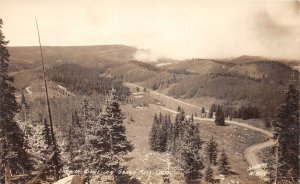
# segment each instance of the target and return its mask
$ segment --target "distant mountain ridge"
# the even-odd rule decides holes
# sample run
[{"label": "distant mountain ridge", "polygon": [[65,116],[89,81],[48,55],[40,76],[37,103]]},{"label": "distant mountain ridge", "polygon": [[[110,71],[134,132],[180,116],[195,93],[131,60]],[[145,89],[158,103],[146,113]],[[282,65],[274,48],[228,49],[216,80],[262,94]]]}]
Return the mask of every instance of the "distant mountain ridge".
[{"label": "distant mountain ridge", "polygon": [[[98,46],[43,47],[44,57],[45,63],[49,71],[67,64],[73,64],[87,68],[86,72],[94,69],[98,71],[97,75],[105,77],[112,77],[121,81],[125,81],[142,84],[142,86],[156,90],[163,90],[166,94],[184,99],[210,97],[223,101],[223,103],[229,103],[233,106],[239,106],[242,104],[251,104],[259,107],[261,112],[265,115],[272,116],[280,102],[282,98],[282,92],[291,76],[295,74],[293,70],[297,66],[298,62],[292,63],[291,61],[279,60],[274,60],[257,56],[243,56],[223,60],[219,59],[190,59],[181,61],[177,60],[162,59],[157,62],[144,62],[136,60],[135,55],[137,48],[121,45],[104,45]],[[10,66],[11,75],[15,77],[18,89],[22,89],[30,84],[41,70],[40,54],[39,47],[9,47],[11,61]],[[295,75],[299,75],[298,70]]]},{"label": "distant mountain ridge", "polygon": [[[87,66],[93,66],[109,62],[113,63],[118,62],[125,62],[136,59],[136,55],[139,51],[144,49],[139,49],[131,46],[121,45],[95,45],[93,46],[43,46],[44,59],[46,64],[61,63],[74,63]],[[40,51],[38,46],[17,46],[15,47],[8,47],[10,55],[10,60],[11,62],[10,67],[10,71],[18,71],[24,69],[29,69],[40,65]],[[158,60],[159,63],[163,63],[167,62],[172,63],[178,63],[176,67],[183,65],[182,62],[190,61],[194,61],[198,63],[197,66],[194,70],[197,70],[202,63],[213,65],[223,64],[226,65],[246,63],[263,61],[270,60],[270,59],[258,56],[253,56],[243,55],[237,58],[227,59],[200,59],[176,60],[166,59],[166,58]],[[294,61],[284,60],[278,60],[278,62],[286,63],[292,66],[300,66],[300,61],[292,60]]]},{"label": "distant mountain ridge", "polygon": [[[133,47],[122,45],[101,45],[97,46],[42,46],[45,64],[50,64],[63,62],[64,63],[74,63],[82,65],[91,66],[109,62],[125,62],[134,59],[134,54],[137,49]],[[32,68],[40,65],[40,51],[38,46],[31,46],[29,47],[8,47],[10,55],[10,60],[11,62],[10,67],[10,71],[19,71],[19,70]]]}]

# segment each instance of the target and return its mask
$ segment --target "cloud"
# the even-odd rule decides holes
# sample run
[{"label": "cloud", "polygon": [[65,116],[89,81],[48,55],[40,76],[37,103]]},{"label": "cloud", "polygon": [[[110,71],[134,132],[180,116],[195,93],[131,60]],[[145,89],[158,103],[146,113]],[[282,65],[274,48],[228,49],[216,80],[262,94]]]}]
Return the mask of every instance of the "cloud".
[{"label": "cloud", "polygon": [[113,0],[109,1],[99,0],[88,0],[84,1],[76,0],[71,1],[65,0],[42,1],[34,0],[28,0],[24,2],[20,0],[14,0],[8,1],[0,0],[0,11],[4,21],[4,34],[11,41],[11,45],[38,45],[34,21],[34,16],[38,17],[43,45],[90,45],[113,44],[122,44],[134,46],[143,49],[136,54],[136,58],[147,60],[155,60],[162,57],[167,57],[175,59],[184,59],[193,57],[206,58],[225,58],[243,55],[257,55],[269,57],[276,57],[290,59],[300,59],[300,23],[299,2],[295,1],[231,0],[216,1],[206,0],[189,0],[185,1],[177,0]]}]

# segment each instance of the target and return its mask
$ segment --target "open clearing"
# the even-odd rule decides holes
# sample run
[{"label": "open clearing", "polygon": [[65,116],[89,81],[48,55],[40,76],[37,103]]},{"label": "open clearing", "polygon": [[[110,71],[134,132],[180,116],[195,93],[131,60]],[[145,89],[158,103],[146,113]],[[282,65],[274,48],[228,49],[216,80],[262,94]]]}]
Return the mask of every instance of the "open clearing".
[{"label": "open clearing", "polygon": [[[159,99],[155,99],[148,93],[144,93],[141,98],[137,99],[133,97],[132,105],[124,105],[122,108],[127,118],[126,123],[127,133],[129,140],[131,140],[135,147],[135,150],[130,155],[127,163],[131,171],[136,170],[140,172],[135,173],[135,176],[140,177],[143,183],[160,183],[162,179],[161,175],[155,173],[161,171],[165,171],[167,168],[169,159],[167,153],[159,153],[151,151],[148,140],[148,136],[151,129],[154,114],[161,112],[169,114],[171,109],[165,107],[168,107],[179,104],[167,104]],[[213,122],[205,120],[199,120],[195,117],[196,122],[199,122],[200,128],[201,138],[205,141],[209,140],[213,135],[217,142],[220,150],[223,148],[227,151],[232,169],[235,174],[228,177],[222,182],[227,183],[264,183],[256,176],[249,176],[249,166],[244,157],[244,150],[248,147],[255,144],[260,143],[268,139],[268,136],[256,131],[243,127],[232,124],[224,127],[216,126]],[[171,183],[178,183],[174,181],[182,182],[182,176],[174,170],[174,165],[170,167],[170,175]],[[172,117],[173,123],[175,115],[173,113]],[[214,168],[216,177],[217,175],[216,167]],[[134,121],[129,121],[131,116]],[[148,106],[142,104],[145,104],[149,102]],[[203,157],[203,162],[206,160]],[[136,88],[132,88],[133,91]]]}]

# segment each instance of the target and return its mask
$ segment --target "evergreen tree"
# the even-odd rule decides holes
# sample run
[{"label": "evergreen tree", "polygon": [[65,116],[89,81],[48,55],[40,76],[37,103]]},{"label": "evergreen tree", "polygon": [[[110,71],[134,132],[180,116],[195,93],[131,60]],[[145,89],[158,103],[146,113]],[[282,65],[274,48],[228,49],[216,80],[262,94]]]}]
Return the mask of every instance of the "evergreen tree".
[{"label": "evergreen tree", "polygon": [[74,171],[76,170],[74,166],[74,161],[76,149],[79,149],[74,145],[76,145],[76,141],[79,141],[77,140],[76,139],[76,134],[77,132],[75,131],[77,127],[81,127],[80,124],[79,117],[76,110],[72,112],[71,120],[71,125],[69,125],[68,134],[68,144],[66,150],[68,153],[69,151],[69,159],[70,157],[69,164],[69,170]]},{"label": "evergreen tree", "polygon": [[220,156],[220,157],[218,161],[218,165],[219,165],[218,169],[220,173],[221,174],[225,175],[229,175],[230,169],[228,158],[228,157],[224,149],[223,148]]},{"label": "evergreen tree", "polygon": [[179,105],[177,108],[177,112],[181,112],[183,110]]},{"label": "evergreen tree", "polygon": [[71,124],[69,127],[69,142],[68,149],[70,157],[69,170],[70,170],[75,174],[79,174],[85,171],[85,167],[88,163],[87,156],[88,149],[86,145],[85,138],[87,135],[87,131],[83,125],[87,125],[89,123],[90,119],[89,111],[90,107],[87,101],[84,98],[83,102],[82,111],[82,115],[81,120],[76,110],[72,112],[72,115]]},{"label": "evergreen tree", "polygon": [[200,134],[198,126],[193,122],[193,118],[187,119],[183,110],[177,114],[173,130],[173,134],[172,141],[173,139],[171,150],[173,155],[173,159],[175,163],[182,171],[184,175],[185,179],[187,183],[199,183],[200,178],[202,177],[201,170],[203,169],[203,165],[199,156],[199,151],[201,148],[202,143],[200,138]]},{"label": "evergreen tree", "polygon": [[178,155],[180,149],[180,145],[183,140],[181,139],[182,135],[183,137],[184,127],[187,121],[185,113],[183,109],[180,109],[179,113],[177,114],[175,118],[175,122],[173,128],[173,134],[172,139],[173,137],[171,151],[173,155]]},{"label": "evergreen tree", "polygon": [[32,167],[28,154],[26,151],[27,144],[24,139],[24,136],[18,125],[14,120],[15,113],[18,111],[18,105],[15,98],[14,91],[15,93],[15,88],[12,86],[13,78],[8,75],[9,57],[9,53],[6,47],[9,41],[5,41],[5,38],[2,32],[2,19],[0,19],[0,97],[1,95],[0,102],[0,141],[1,145],[0,150],[0,175],[4,177],[5,168],[9,168],[13,174],[25,173],[29,173]]},{"label": "evergreen tree", "polygon": [[201,170],[204,168],[201,160],[199,155],[199,151],[201,148],[202,142],[200,138],[200,132],[198,126],[194,123],[192,118],[190,118],[184,125],[183,133],[182,133],[180,137],[180,141],[178,147],[181,148],[177,151],[180,153],[180,157],[177,158],[180,159],[180,163],[182,171],[183,169],[184,176],[187,183],[199,183],[201,176],[202,178]]},{"label": "evergreen tree", "polygon": [[200,178],[202,177],[201,170],[202,168],[203,170],[203,165],[200,158],[198,151],[190,149],[191,148],[187,148],[183,150],[181,154],[182,159],[181,163],[182,163],[181,167],[185,178],[186,183],[190,184],[194,183],[195,184],[200,182]]},{"label": "evergreen tree", "polygon": [[[45,170],[44,171],[44,175],[49,175],[58,176],[58,177],[62,176],[62,171],[63,167],[61,158],[60,153],[59,147],[55,138],[53,141],[51,133],[50,126],[48,123],[46,118],[43,119],[44,126],[42,132],[41,136],[42,134],[44,141],[44,145],[45,143],[46,147],[43,152],[44,155],[47,159],[50,155],[54,154],[51,161],[49,162],[48,163]],[[45,163],[49,160],[45,159],[43,164],[47,164]]]},{"label": "evergreen tree", "polygon": [[[44,165],[49,158],[51,154],[51,153],[47,144],[46,143],[44,136],[44,125],[43,123],[44,119],[42,118],[40,123],[37,124],[33,123],[28,124],[26,127],[27,140],[30,147],[28,150],[29,154],[32,156],[31,159],[33,164],[34,170],[40,170]],[[49,175],[47,166],[44,167],[46,167],[40,177],[41,179],[45,179],[45,177]]]},{"label": "evergreen tree", "polygon": [[28,112],[30,108],[29,104],[28,104],[24,94],[22,90],[21,97],[20,107],[21,113],[20,111],[22,120],[23,121],[27,122],[27,117],[29,112]]},{"label": "evergreen tree", "polygon": [[165,114],[164,118],[163,116],[160,112],[160,120],[159,135],[158,139],[159,141],[159,150],[157,151],[161,152],[165,152],[167,148],[168,129],[170,125],[168,122],[168,118]]},{"label": "evergreen tree", "polygon": [[211,164],[216,165],[217,163],[217,151],[218,153],[217,147],[217,143],[214,141],[213,136],[207,144],[205,150],[206,150],[206,154],[208,158],[208,162]]},{"label": "evergreen tree", "polygon": [[193,117],[187,119],[184,111],[181,108],[180,111],[176,116],[174,126],[171,122],[170,115],[163,118],[161,112],[158,118],[156,114],[154,117],[152,128],[150,135],[150,139],[151,145],[158,145],[157,147],[153,146],[154,150],[158,151],[162,151],[162,148],[168,151],[171,151],[173,155],[173,160],[179,167],[183,173],[187,183],[199,183],[201,176],[202,178],[201,170],[203,169],[203,165],[199,155],[199,151],[202,146],[202,140],[201,142],[199,127],[193,121]]},{"label": "evergreen tree", "polygon": [[257,107],[253,106],[255,107],[248,105],[249,106],[242,105],[238,110],[238,116],[236,117],[243,118],[241,119],[245,120],[253,118],[258,118],[260,117],[260,113]]},{"label": "evergreen tree", "polygon": [[209,115],[208,114],[209,118],[213,118],[213,112],[217,111],[216,110],[216,105],[214,104],[212,104],[210,108]]},{"label": "evergreen tree", "polygon": [[201,113],[205,113],[206,112],[204,107],[202,107],[201,112]]},{"label": "evergreen tree", "polygon": [[157,151],[159,147],[159,139],[158,141],[159,133],[159,120],[156,113],[153,120],[153,122],[150,134],[150,141],[151,149],[155,151]]},{"label": "evergreen tree", "polygon": [[51,167],[50,165],[50,171],[52,170],[54,176],[55,176],[55,180],[57,180],[62,176],[63,172],[63,162],[61,157],[61,153],[55,137],[53,137],[55,138],[50,141],[52,141],[52,145],[51,149],[52,153],[54,153],[51,164],[50,163]]},{"label": "evergreen tree", "polygon": [[200,134],[199,125],[195,124],[192,118],[190,118],[184,129],[183,137],[182,138],[185,143],[188,144],[189,148],[192,150],[198,150],[202,149],[202,143],[203,143],[201,139]]},{"label": "evergreen tree", "polygon": [[[118,99],[113,90],[110,96],[110,98],[104,112],[101,116],[100,121],[101,125],[97,135],[103,137],[101,141],[101,151],[105,153],[101,155],[100,161],[106,166],[103,169],[114,173],[116,183],[122,182],[121,181],[122,176],[118,175],[118,170],[123,167],[120,163],[120,157],[125,156],[129,152],[133,151],[133,146],[127,139],[125,132],[125,127],[123,124],[124,117],[119,106]],[[98,139],[96,143],[100,143]]]},{"label": "evergreen tree", "polygon": [[167,132],[167,140],[166,147],[166,151],[171,151],[173,138],[173,124],[172,124],[170,115],[169,113],[167,120],[167,127],[168,125]]},{"label": "evergreen tree", "polygon": [[276,164],[276,181],[281,182],[296,182],[299,178],[299,90],[297,86],[298,82],[290,81],[288,85],[288,89],[285,91],[285,95],[284,102],[279,108],[279,113],[278,111],[277,119],[273,123],[274,131],[274,139],[278,140],[277,156],[278,158]]},{"label": "evergreen tree", "polygon": [[277,146],[273,146],[268,152],[268,154],[265,160],[264,159],[264,163],[266,163],[267,164],[266,169],[266,176],[268,180],[266,183],[273,184],[275,180],[276,176],[276,160]]},{"label": "evergreen tree", "polygon": [[[71,150],[73,155],[73,163],[71,163],[70,168],[75,174],[84,174],[87,180],[89,181],[92,172],[100,173],[99,172],[101,164],[99,160],[96,160],[102,145],[96,144],[97,141],[101,142],[102,137],[97,134],[102,134],[102,132],[99,133],[99,127],[101,128],[98,118],[95,112],[95,108],[89,103],[88,99],[84,97],[83,100],[81,109],[80,118],[76,111],[73,112],[71,125],[73,130],[72,134],[73,140],[74,150]],[[103,138],[106,138],[105,134],[103,134]]]},{"label": "evergreen tree", "polygon": [[47,119],[45,118],[44,117],[43,124],[44,122],[44,127],[42,133],[42,134],[44,138],[44,142],[47,146],[47,148],[50,148],[52,145],[52,141],[50,129],[50,125],[47,123]]},{"label": "evergreen tree", "polygon": [[183,109],[179,109],[181,110],[177,112],[180,112],[176,115],[175,119],[174,130],[175,137],[179,137],[180,134],[183,133],[183,127],[185,124],[186,119],[186,115]]},{"label": "evergreen tree", "polygon": [[210,163],[207,167],[206,171],[205,172],[205,180],[208,182],[213,183],[216,181],[212,178],[214,177],[213,171],[210,165]]},{"label": "evergreen tree", "polygon": [[221,106],[218,106],[216,113],[215,124],[218,125],[224,126],[225,124],[225,119],[223,111]]},{"label": "evergreen tree", "polygon": [[[67,150],[69,153],[70,158],[70,162],[69,165],[71,166],[73,164],[74,160],[74,149],[73,140],[74,142],[73,137],[73,131],[72,126],[69,125],[68,136],[68,143]],[[71,170],[72,170],[72,168],[68,168]]]},{"label": "evergreen tree", "polygon": [[151,148],[155,151],[164,152],[168,150],[170,150],[171,146],[172,138],[170,137],[173,137],[172,133],[173,129],[173,126],[171,122],[170,116],[165,115],[164,117],[161,112],[158,118],[156,114],[155,114],[151,130],[150,135],[150,140]]}]

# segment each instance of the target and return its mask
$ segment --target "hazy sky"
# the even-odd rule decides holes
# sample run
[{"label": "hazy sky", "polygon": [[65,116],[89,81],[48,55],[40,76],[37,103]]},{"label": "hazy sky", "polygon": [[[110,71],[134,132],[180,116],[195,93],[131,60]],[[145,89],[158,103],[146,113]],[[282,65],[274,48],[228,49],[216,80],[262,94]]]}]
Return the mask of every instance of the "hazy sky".
[{"label": "hazy sky", "polygon": [[0,17],[4,20],[3,31],[11,46],[38,45],[34,16],[38,18],[43,45],[63,46],[68,45],[88,45],[123,44],[151,50],[151,54],[147,52],[139,52],[136,57],[147,59],[153,59],[164,56],[179,59],[195,57],[206,58],[212,58],[233,57],[246,54],[293,59],[300,59],[300,1],[280,0],[275,1],[269,0],[216,0],[212,1],[196,0],[68,0],[0,0]]}]

